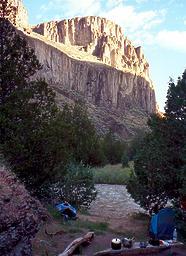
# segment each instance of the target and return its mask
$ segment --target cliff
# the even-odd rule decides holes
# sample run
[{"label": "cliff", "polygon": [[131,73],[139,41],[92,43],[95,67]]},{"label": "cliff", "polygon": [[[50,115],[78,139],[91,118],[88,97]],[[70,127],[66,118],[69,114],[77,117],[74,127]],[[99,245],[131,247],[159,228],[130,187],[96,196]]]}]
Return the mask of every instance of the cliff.
[{"label": "cliff", "polygon": [[146,129],[146,122],[149,114],[155,111],[155,93],[150,80],[129,70],[127,71],[123,71],[97,60],[96,57],[85,52],[81,52],[73,46],[53,42],[45,37],[33,32],[29,34],[25,35],[30,46],[35,49],[36,54],[39,60],[42,64],[43,68],[36,76],[45,78],[53,87],[57,93],[57,99],[60,106],[62,106],[64,102],[73,102],[77,97],[86,101],[89,109],[90,115],[100,133],[104,133],[111,128],[119,137],[126,138],[133,136],[139,129]]},{"label": "cliff", "polygon": [[125,37],[120,26],[111,21],[104,18],[92,16],[80,18],[79,17],[67,20],[63,20],[58,22],[54,21],[43,23],[33,27],[33,31],[42,35],[46,37],[46,38],[55,42],[62,43],[66,45],[71,45],[77,47],[79,51],[83,51],[95,56],[104,63],[123,71],[128,71],[142,76],[149,80],[149,65],[143,54],[141,47],[135,47],[131,44],[133,43]]},{"label": "cliff", "polygon": [[53,87],[56,92],[56,99],[61,108],[65,102],[72,103],[78,99],[84,100],[87,105],[91,117],[97,128],[100,133],[104,133],[111,128],[119,137],[128,138],[132,136],[140,129],[146,129],[146,122],[149,115],[156,111],[156,104],[154,87],[149,75],[149,65],[142,51],[141,47],[134,47],[132,43],[123,33],[121,27],[110,21],[104,18],[89,16],[90,17],[67,19],[69,20],[55,21],[40,24],[31,28],[24,28],[19,31],[26,39],[35,52],[39,60],[43,67],[38,73],[36,77],[43,77]]},{"label": "cliff", "polygon": [[8,18],[12,22],[18,27],[27,27],[28,25],[28,14],[26,9],[23,4],[22,0],[8,0],[7,2],[8,6],[11,6],[11,11]]}]

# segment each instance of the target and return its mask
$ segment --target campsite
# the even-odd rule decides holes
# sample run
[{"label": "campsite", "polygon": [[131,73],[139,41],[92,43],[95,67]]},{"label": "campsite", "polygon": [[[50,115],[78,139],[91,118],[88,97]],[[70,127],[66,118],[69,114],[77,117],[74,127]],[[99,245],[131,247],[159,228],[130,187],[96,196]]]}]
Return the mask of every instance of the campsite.
[{"label": "campsite", "polygon": [[186,69],[185,62],[186,44],[185,17],[186,0],[162,0],[108,0],[0,0],[0,256],[71,256],[75,255],[92,256],[117,256],[138,255],[186,256]]},{"label": "campsite", "polygon": [[[63,252],[69,244],[77,238],[81,237],[91,231],[94,232],[95,235],[88,246],[82,247],[80,249],[80,255],[94,255],[96,252],[111,249],[111,240],[116,237],[122,240],[125,237],[131,238],[135,237],[135,242],[148,242],[149,238],[149,231],[150,217],[144,213],[144,210],[134,203],[130,196],[127,192],[125,187],[121,185],[108,185],[104,184],[102,185],[98,185],[98,191],[101,191],[99,199],[92,203],[92,205],[89,210],[83,211],[77,213],[78,217],[77,221],[71,220],[64,222],[60,214],[54,208],[50,208],[49,211],[53,217],[53,222],[42,228],[42,229],[36,237],[34,241],[34,255],[38,256],[42,253],[48,252],[48,254],[52,256]],[[182,244],[171,250],[169,249],[162,251],[158,254],[157,251],[157,247],[156,245],[154,255],[162,256],[173,255],[173,251],[177,255],[184,256],[186,252]],[[46,235],[46,229],[48,234],[52,235]],[[150,253],[152,254],[153,250],[151,249]],[[103,195],[107,194],[107,198]],[[114,252],[117,256],[117,251]],[[115,199],[113,204],[113,198]]]}]

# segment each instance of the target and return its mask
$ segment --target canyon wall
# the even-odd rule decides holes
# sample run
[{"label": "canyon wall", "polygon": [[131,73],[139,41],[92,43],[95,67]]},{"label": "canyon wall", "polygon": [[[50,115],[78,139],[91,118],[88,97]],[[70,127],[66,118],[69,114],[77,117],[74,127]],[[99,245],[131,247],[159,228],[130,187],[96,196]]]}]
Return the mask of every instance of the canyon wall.
[{"label": "canyon wall", "polygon": [[43,77],[51,84],[59,89],[65,88],[79,93],[87,100],[97,106],[102,106],[114,108],[124,112],[128,109],[136,106],[143,109],[149,113],[155,111],[155,97],[154,90],[151,86],[150,82],[143,77],[129,72],[124,72],[103,64],[104,63],[98,63],[87,61],[79,60],[71,57],[66,54],[65,51],[60,50],[60,46],[53,47],[49,42],[41,40],[41,38],[37,38],[37,34],[36,37],[32,36],[26,36],[30,46],[35,49],[35,52],[39,60],[43,64],[43,69],[38,74],[39,77]]},{"label": "canyon wall", "polygon": [[8,0],[8,6],[11,6],[11,11],[8,18],[12,22],[18,27],[27,27],[28,25],[28,14],[26,9],[23,4],[23,1],[21,0]]},{"label": "canyon wall", "polygon": [[149,65],[143,54],[141,47],[134,47],[131,41],[127,39],[124,35],[120,26],[111,21],[104,18],[92,16],[88,16],[88,17],[68,19],[60,21],[54,21],[43,23],[33,27],[33,31],[40,34],[53,41],[56,42],[62,43],[66,45],[72,45],[78,47],[79,50],[87,52],[90,54],[95,56],[104,63],[112,66],[118,69],[131,72],[136,73],[143,76],[147,79],[149,79]]},{"label": "canyon wall", "polygon": [[119,137],[128,138],[135,134],[140,129],[146,129],[146,122],[149,115],[156,111],[156,103],[154,87],[149,75],[149,65],[145,57],[141,47],[135,47],[122,30],[117,24],[104,18],[92,16],[62,20],[63,21],[52,21],[31,27],[24,26],[24,20],[27,20],[23,5],[21,0],[12,0],[17,2],[18,9],[17,20],[23,17],[17,26],[21,35],[25,37],[30,46],[34,49],[37,56],[43,68],[37,74],[34,78],[45,78],[49,85],[53,87],[56,93],[56,100],[61,108],[66,102],[72,104],[75,100],[79,99],[83,100],[86,104],[90,113],[90,117],[94,122],[98,131],[104,133],[111,128]]}]

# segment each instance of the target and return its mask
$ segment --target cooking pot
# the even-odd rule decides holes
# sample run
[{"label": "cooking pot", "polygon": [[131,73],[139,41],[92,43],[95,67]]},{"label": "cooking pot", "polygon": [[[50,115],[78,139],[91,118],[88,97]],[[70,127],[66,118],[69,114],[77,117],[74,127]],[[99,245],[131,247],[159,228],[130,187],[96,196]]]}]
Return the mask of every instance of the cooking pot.
[{"label": "cooking pot", "polygon": [[111,244],[111,248],[114,250],[120,250],[121,248],[121,240],[117,238],[113,238],[115,239],[112,239]]}]

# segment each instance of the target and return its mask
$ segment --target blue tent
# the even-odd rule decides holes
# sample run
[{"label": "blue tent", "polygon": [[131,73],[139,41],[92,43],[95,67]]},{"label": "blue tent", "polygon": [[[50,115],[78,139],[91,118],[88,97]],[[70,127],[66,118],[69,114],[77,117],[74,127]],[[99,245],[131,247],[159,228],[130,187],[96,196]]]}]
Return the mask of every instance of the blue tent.
[{"label": "blue tent", "polygon": [[173,239],[173,234],[175,227],[175,213],[173,209],[171,208],[165,208],[161,210],[158,213],[152,216],[150,224],[150,236],[156,239],[167,240]]},{"label": "blue tent", "polygon": [[68,203],[66,201],[65,203],[61,203],[56,205],[56,207],[58,210],[59,211],[63,214],[69,217],[70,218],[75,218],[77,214],[77,210]]}]

